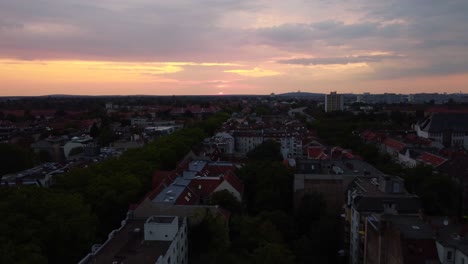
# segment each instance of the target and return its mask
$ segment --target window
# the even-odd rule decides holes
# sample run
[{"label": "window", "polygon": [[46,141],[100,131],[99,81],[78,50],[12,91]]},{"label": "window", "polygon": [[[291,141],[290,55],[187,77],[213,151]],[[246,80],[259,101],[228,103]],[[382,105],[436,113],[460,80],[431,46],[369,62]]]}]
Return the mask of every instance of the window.
[{"label": "window", "polygon": [[447,254],[447,260],[452,260],[452,251],[448,251]]}]

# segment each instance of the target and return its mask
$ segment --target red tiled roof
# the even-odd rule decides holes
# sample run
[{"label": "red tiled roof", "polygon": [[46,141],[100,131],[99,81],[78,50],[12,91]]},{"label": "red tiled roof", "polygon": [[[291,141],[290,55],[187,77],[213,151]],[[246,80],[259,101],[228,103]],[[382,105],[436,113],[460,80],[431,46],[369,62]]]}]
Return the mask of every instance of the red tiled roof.
[{"label": "red tiled roof", "polygon": [[224,180],[226,181],[239,192],[241,196],[242,196],[244,189],[244,185],[239,178],[232,173],[233,172],[229,172],[224,176]]},{"label": "red tiled roof", "polygon": [[23,116],[25,111],[23,110],[2,110],[2,111],[6,117],[8,115],[17,116]]},{"label": "red tiled roof", "polygon": [[333,147],[331,150],[331,155],[333,159],[337,159],[340,158],[343,152],[343,149],[340,147]]},{"label": "red tiled roof", "polygon": [[353,159],[354,157],[354,155],[350,152],[346,152],[348,151],[344,152],[343,153],[344,157],[348,158],[349,159]]},{"label": "red tiled roof", "polygon": [[310,159],[320,159],[320,158],[324,153],[324,148],[320,146],[311,146],[313,147],[308,147],[307,151],[309,160]]},{"label": "red tiled roof", "polygon": [[409,134],[405,136],[405,139],[411,143],[421,145],[430,146],[432,143],[433,142],[429,139],[418,137],[417,135],[413,134]]},{"label": "red tiled roof", "polygon": [[176,205],[194,205],[199,203],[199,196],[190,188],[186,187],[185,189],[179,196],[175,202]]},{"label": "red tiled roof", "polygon": [[386,138],[383,142],[384,146],[385,144],[386,146],[396,150],[399,151],[403,150],[406,146],[405,144],[401,142],[390,138]]},{"label": "red tiled roof", "polygon": [[152,181],[152,188],[156,188],[157,187],[163,183],[167,185],[168,185],[173,182],[174,178],[175,180],[175,175],[174,171],[157,171],[153,174]]},{"label": "red tiled roof", "polygon": [[[438,255],[436,245],[434,239],[402,239],[402,247],[403,263],[422,264],[429,263],[438,263]],[[412,248],[420,250],[409,250]]]},{"label": "red tiled roof", "polygon": [[438,166],[445,162],[446,160],[446,159],[433,154],[427,152],[423,152],[420,158],[423,162],[428,163],[434,166]]},{"label": "red tiled roof", "polygon": [[37,109],[35,110],[31,110],[31,114],[34,116],[54,116],[56,112],[56,110],[44,109],[45,110]]},{"label": "red tiled roof", "polygon": [[235,167],[232,165],[231,164],[227,165],[215,164],[216,165],[210,164],[209,164],[205,166],[201,172],[201,174],[205,175],[206,176],[217,176],[226,174],[230,172],[234,171]]},{"label": "red tiled roof", "polygon": [[192,180],[189,185],[190,190],[191,189],[201,197],[207,197],[212,194],[217,187],[225,180],[221,178],[215,178],[209,177],[211,178],[204,177],[200,177],[202,178],[197,178]]},{"label": "red tiled roof", "polygon": [[375,140],[377,136],[376,133],[375,133],[371,131],[367,130],[363,132],[362,133],[361,135],[362,137],[365,141],[371,141]]},{"label": "red tiled roof", "polygon": [[83,129],[85,128],[86,129],[90,128],[95,122],[98,123],[95,119],[88,119],[86,120],[80,120],[79,123],[79,127]]}]

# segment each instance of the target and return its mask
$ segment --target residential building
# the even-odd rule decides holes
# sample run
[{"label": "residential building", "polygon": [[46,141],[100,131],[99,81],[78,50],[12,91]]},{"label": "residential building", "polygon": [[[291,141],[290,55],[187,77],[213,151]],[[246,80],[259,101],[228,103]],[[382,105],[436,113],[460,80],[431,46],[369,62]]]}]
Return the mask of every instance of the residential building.
[{"label": "residential building", "polygon": [[464,264],[468,263],[468,237],[466,236],[468,233],[468,229],[466,225],[464,226],[456,223],[452,223],[449,219],[445,218],[441,225],[433,225],[437,231],[436,242],[437,249],[440,263],[445,264]]},{"label": "residential building", "polygon": [[158,203],[178,205],[189,205],[208,204],[212,193],[223,190],[227,190],[241,202],[244,187],[243,183],[235,176],[233,172],[236,167],[231,162],[211,162],[196,160],[188,163],[186,168],[178,171],[166,172],[156,172],[153,181],[154,190],[149,197],[154,203]]},{"label": "residential building", "polygon": [[[86,136],[84,137],[74,137],[68,142],[63,146],[64,155],[66,159],[68,159],[77,154],[81,154],[82,153],[86,155],[87,156],[91,156],[99,154],[99,148],[98,146],[90,136]],[[79,151],[74,152],[74,149],[78,149]]]},{"label": "residential building", "polygon": [[414,129],[419,137],[431,139],[441,143],[445,146],[448,147],[456,146],[468,149],[468,113],[433,113],[433,114],[415,124]]},{"label": "residential building", "polygon": [[261,130],[237,130],[233,132],[233,136],[235,141],[235,150],[239,153],[243,155],[247,154],[248,152],[252,150],[265,141],[270,140],[277,141],[280,145],[280,150],[284,158],[291,157],[298,157],[302,156],[302,141],[299,133],[286,130],[263,129]]},{"label": "residential building", "polygon": [[344,195],[339,195],[345,193],[347,186],[357,177],[371,176],[376,177],[383,174],[371,165],[358,159],[342,160],[324,160],[296,159],[296,168],[297,172],[294,176],[294,204],[296,209],[304,195],[310,192],[317,192],[321,194],[326,202],[328,209],[341,215],[345,199]]},{"label": "residential building", "polygon": [[61,174],[69,170],[69,165],[64,165],[57,163],[50,163],[45,163],[32,168],[15,173],[7,174],[2,176],[0,180],[0,185],[12,186],[27,185],[32,185],[40,187],[49,187],[55,184],[56,181],[55,176]]},{"label": "residential building", "polygon": [[51,160],[56,162],[60,162],[64,161],[65,157],[64,154],[63,147],[69,140],[67,136],[57,136],[55,137],[50,137],[43,140],[40,140],[35,142],[31,144],[31,147],[36,154],[40,154],[41,152],[45,153],[49,156]]},{"label": "residential building", "polygon": [[332,92],[329,94],[325,95],[325,112],[340,111],[344,110],[344,98],[342,94],[337,94],[336,92]]},{"label": "residential building", "polygon": [[367,218],[370,214],[376,214],[417,215],[420,213],[421,207],[419,196],[408,193],[404,187],[404,180],[395,176],[381,175],[377,177],[373,176],[359,177],[355,178],[349,186],[346,193],[346,211],[347,231],[345,228],[346,239],[349,243],[349,255],[351,264],[363,263],[365,250],[365,229]]},{"label": "residential building", "polygon": [[418,264],[439,263],[436,242],[430,225],[422,220],[420,216],[407,216],[387,214],[371,214],[367,219],[365,223],[364,240],[364,253],[363,264],[377,264],[381,263],[392,264]]},{"label": "residential building", "polygon": [[214,152],[218,152],[222,154],[233,154],[234,152],[235,145],[233,136],[226,132],[221,132],[219,133],[218,133],[214,136],[210,138],[206,138],[203,142],[204,147],[205,146],[208,153],[206,154],[210,154]]},{"label": "residential building", "polygon": [[108,240],[101,245],[94,245],[92,252],[79,262],[79,264],[95,264],[106,263],[121,264],[125,263],[154,264],[183,264],[188,263],[187,219],[183,217],[163,215],[153,215],[146,219],[134,218],[129,214],[122,224],[120,228],[111,232],[108,237]]}]

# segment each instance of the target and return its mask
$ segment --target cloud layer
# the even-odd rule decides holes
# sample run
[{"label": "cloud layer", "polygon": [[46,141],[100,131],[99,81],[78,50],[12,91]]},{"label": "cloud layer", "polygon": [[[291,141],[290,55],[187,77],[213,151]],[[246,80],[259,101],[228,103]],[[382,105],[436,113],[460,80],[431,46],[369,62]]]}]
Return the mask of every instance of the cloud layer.
[{"label": "cloud layer", "polygon": [[[297,0],[286,1],[274,0],[183,0],[165,1],[137,0],[131,1],[119,0],[86,1],[76,0],[0,0],[0,67],[6,69],[8,64],[17,63],[16,74],[0,74],[1,85],[8,85],[6,91],[35,94],[33,87],[45,87],[41,92],[47,93],[46,85],[64,86],[62,93],[81,93],[67,90],[67,87],[90,89],[88,75],[70,80],[71,85],[36,82],[32,79],[12,78],[29,72],[33,75],[48,67],[50,78],[60,78],[53,63],[80,62],[90,68],[105,64],[122,67],[119,71],[141,79],[127,94],[132,94],[137,89],[148,92],[147,86],[157,87],[150,92],[155,94],[173,92],[188,94],[195,92],[217,93],[220,87],[226,88],[225,93],[264,93],[296,90],[325,91],[332,89],[345,92],[363,90],[372,91],[386,88],[394,92],[422,89],[420,84],[426,79],[448,80],[452,76],[458,80],[443,87],[428,86],[427,91],[468,91],[466,86],[451,87],[455,83],[462,83],[468,72],[468,2],[464,0],[443,1],[431,0],[393,0],[387,1],[355,0],[342,1],[338,0],[319,1]],[[112,85],[103,77],[99,83],[104,87]],[[27,61],[39,61],[42,65],[35,68]],[[152,68],[151,72],[141,71],[146,67]]]}]

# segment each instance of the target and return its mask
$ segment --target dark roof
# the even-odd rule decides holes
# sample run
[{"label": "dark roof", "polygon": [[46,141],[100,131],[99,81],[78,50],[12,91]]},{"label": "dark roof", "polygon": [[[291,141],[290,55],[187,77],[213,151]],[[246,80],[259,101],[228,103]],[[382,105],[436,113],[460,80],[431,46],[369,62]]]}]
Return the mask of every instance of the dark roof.
[{"label": "dark roof", "polygon": [[401,234],[407,239],[433,239],[434,236],[431,225],[427,223],[422,220],[419,216],[395,215],[386,215],[387,219],[391,220],[394,226],[397,227]]},{"label": "dark roof", "polygon": [[400,213],[417,213],[421,208],[421,203],[419,197],[412,195],[383,195],[381,196],[360,196],[356,197],[354,202],[356,210],[363,212],[384,212],[384,203],[391,203],[395,204],[395,209]]},{"label": "dark roof", "polygon": [[[384,204],[388,204],[390,203],[395,205],[395,210],[401,213],[418,213],[421,208],[421,202],[418,196],[407,192],[402,185],[400,192],[397,193],[381,191],[384,182],[376,181],[378,178],[362,177],[357,177],[350,186],[350,188],[354,194],[353,205],[355,209],[361,212],[373,212],[377,213],[384,212]],[[395,182],[403,183],[399,177],[393,176],[384,176],[389,180],[387,184]],[[375,184],[379,182],[379,185]]]},{"label": "dark roof", "polygon": [[439,133],[450,129],[454,131],[463,132],[468,132],[468,113],[434,113],[429,117],[421,122],[420,126],[422,130],[434,133]]},{"label": "dark roof", "polygon": [[[97,263],[95,264],[103,263],[107,264],[116,261],[127,263],[155,263],[159,256],[164,255],[167,251],[172,241],[145,241],[143,235],[144,220],[132,220],[125,225],[120,231],[116,232],[113,238],[99,250],[97,254],[89,259],[88,263]],[[141,233],[135,233],[135,228],[139,228]]]}]

